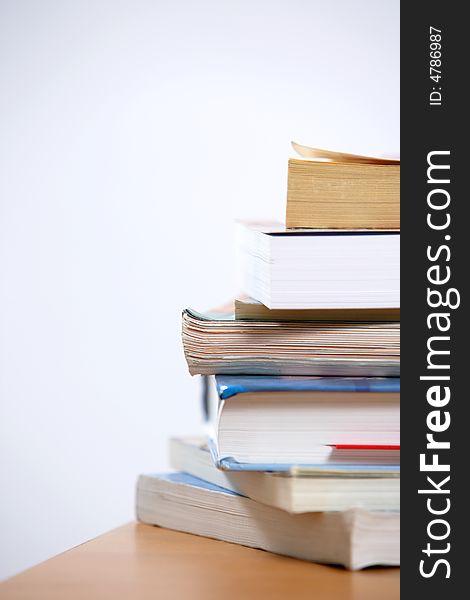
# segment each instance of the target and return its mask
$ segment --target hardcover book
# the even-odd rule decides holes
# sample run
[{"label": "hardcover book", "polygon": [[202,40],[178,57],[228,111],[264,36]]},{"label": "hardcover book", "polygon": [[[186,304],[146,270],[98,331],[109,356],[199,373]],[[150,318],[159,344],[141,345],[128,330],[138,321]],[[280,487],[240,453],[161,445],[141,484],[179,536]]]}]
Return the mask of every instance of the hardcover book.
[{"label": "hardcover book", "polygon": [[287,471],[294,465],[346,464],[353,465],[399,465],[399,378],[272,377],[258,376],[234,376],[222,375],[211,378],[207,387],[208,431],[213,459],[219,467],[229,469],[268,471]]}]

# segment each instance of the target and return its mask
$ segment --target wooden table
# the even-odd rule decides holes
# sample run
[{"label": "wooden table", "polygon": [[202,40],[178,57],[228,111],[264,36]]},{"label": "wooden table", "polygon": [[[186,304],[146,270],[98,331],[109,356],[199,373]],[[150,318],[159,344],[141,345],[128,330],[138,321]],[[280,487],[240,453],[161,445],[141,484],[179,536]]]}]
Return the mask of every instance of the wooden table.
[{"label": "wooden table", "polygon": [[393,568],[370,569],[358,572],[349,572],[340,568],[313,564],[231,544],[141,524],[129,524],[72,549],[0,584],[0,599],[64,600],[87,599],[139,600],[143,599],[236,600],[332,599],[383,600],[399,598],[399,569]]}]

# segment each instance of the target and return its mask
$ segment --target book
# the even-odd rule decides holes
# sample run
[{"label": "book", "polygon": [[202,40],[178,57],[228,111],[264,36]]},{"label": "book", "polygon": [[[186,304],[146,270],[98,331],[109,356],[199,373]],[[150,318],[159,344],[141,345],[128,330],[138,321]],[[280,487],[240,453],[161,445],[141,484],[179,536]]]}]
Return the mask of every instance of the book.
[{"label": "book", "polygon": [[272,309],[393,308],[399,308],[400,302],[400,232],[387,231],[343,230],[289,230],[278,224],[272,223],[251,224],[239,223],[237,229],[237,243],[240,277],[244,293]]},{"label": "book", "polygon": [[400,161],[355,156],[317,150],[295,145],[304,159],[289,159],[288,164],[288,187],[286,213],[286,227],[291,228],[332,228],[347,229],[351,228],[400,229]]},{"label": "book", "polygon": [[268,321],[246,321],[236,320],[233,313],[216,312],[202,313],[187,308],[182,314],[182,338],[185,355],[190,373],[207,375],[224,373],[229,374],[248,374],[346,376],[399,376],[400,346],[400,322],[365,322],[361,323],[328,321],[294,322]]},{"label": "book", "polygon": [[183,473],[159,475],[141,475],[138,480],[136,495],[136,517],[142,522],[251,547],[267,550],[274,553],[311,561],[338,564],[354,570],[373,565],[399,565],[399,512],[374,512],[357,509],[341,512],[319,512],[294,515],[282,510],[265,505],[225,489]]},{"label": "book", "polygon": [[218,466],[227,468],[227,463],[238,463],[241,468],[263,471],[283,471],[293,465],[342,464],[399,464],[399,378],[364,378],[241,376],[219,375],[210,378],[207,420],[211,451]]},{"label": "book", "polygon": [[236,320],[269,321],[317,321],[384,322],[400,322],[400,309],[375,308],[367,309],[360,308],[306,309],[294,310],[296,309],[270,309],[260,302],[250,297],[244,297],[234,299],[234,314]]},{"label": "book", "polygon": [[321,511],[341,511],[359,507],[369,510],[400,510],[400,487],[399,468],[391,466],[386,468],[356,465],[340,466],[322,465],[318,467],[305,468],[291,467],[289,471],[281,472],[263,472],[224,470],[216,468],[207,445],[205,438],[170,438],[169,447],[170,464],[172,468],[241,494],[259,502],[294,513]]}]

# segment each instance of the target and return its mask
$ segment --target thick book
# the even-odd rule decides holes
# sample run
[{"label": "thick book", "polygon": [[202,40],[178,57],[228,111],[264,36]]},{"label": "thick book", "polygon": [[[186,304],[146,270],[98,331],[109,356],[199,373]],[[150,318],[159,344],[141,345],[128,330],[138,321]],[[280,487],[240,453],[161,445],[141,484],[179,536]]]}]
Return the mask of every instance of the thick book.
[{"label": "thick book", "polygon": [[204,438],[188,437],[170,439],[169,446],[170,464],[172,468],[241,494],[259,502],[294,513],[322,511],[340,511],[358,507],[370,510],[400,510],[400,485],[399,468],[366,467],[359,465],[350,465],[346,468],[323,465],[319,467],[304,468],[294,467],[285,472],[264,472],[223,470],[216,467]]},{"label": "thick book", "polygon": [[221,374],[352,376],[398,376],[400,371],[400,322],[359,322],[313,321],[296,322],[236,320],[233,313],[216,312],[202,313],[187,308],[182,314],[182,338],[184,351],[190,373],[208,375]]},{"label": "thick book", "polygon": [[270,309],[397,309],[400,305],[400,236],[398,231],[288,229],[277,223],[239,223],[237,229],[237,245],[240,279],[244,293],[262,303]]},{"label": "thick book", "polygon": [[346,511],[293,514],[263,504],[183,473],[163,475],[143,475],[139,477],[136,495],[136,516],[142,522],[264,550],[304,560],[341,565],[354,570],[374,565],[399,565],[399,512],[374,512],[356,509]]},{"label": "thick book", "polygon": [[399,396],[400,378],[277,377],[220,375],[211,378],[207,389],[207,419],[210,447],[217,465],[222,468],[234,468],[264,471],[286,471],[293,465],[347,464],[352,465],[399,465]]},{"label": "thick book", "polygon": [[400,163],[395,160],[377,159],[332,153],[325,157],[325,151],[318,150],[312,155],[312,149],[294,145],[304,159],[290,159],[288,163],[288,186],[286,216],[286,227],[291,228],[331,228],[348,229],[352,228],[387,229],[400,229]]},{"label": "thick book", "polygon": [[319,321],[342,322],[400,322],[400,309],[375,308],[367,309],[360,308],[310,309],[270,309],[260,302],[250,297],[244,297],[234,299],[234,314],[236,320],[263,321]]}]

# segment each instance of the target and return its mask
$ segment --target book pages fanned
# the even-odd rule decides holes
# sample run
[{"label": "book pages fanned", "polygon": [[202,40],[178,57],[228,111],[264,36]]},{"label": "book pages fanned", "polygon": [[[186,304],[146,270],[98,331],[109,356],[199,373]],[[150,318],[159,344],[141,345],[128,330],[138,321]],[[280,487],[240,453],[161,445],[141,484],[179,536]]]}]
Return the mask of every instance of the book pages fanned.
[{"label": "book pages fanned", "polygon": [[314,159],[319,161],[343,163],[376,164],[400,164],[400,159],[396,158],[374,157],[340,152],[317,148],[302,145],[292,141],[292,146],[297,153],[304,158]]}]

